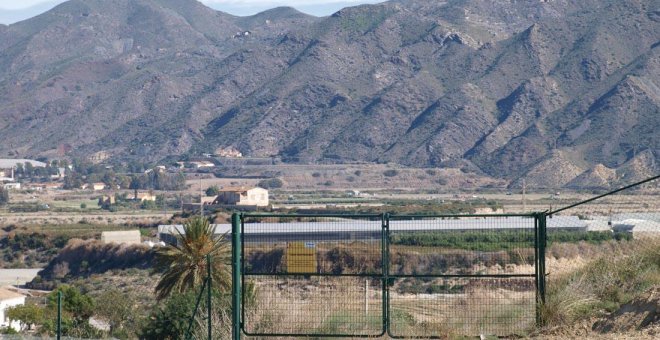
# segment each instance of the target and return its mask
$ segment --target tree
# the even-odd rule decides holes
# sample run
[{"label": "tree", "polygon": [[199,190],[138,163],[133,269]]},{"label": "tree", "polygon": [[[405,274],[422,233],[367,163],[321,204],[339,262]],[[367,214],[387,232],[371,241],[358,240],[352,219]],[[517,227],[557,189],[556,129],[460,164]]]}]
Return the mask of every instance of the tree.
[{"label": "tree", "polygon": [[26,162],[24,166],[24,172],[26,177],[32,177],[34,173],[34,167],[30,162]]},{"label": "tree", "polygon": [[132,176],[131,179],[130,183],[129,188],[134,190],[134,199],[137,199],[137,195],[138,191],[142,186],[142,184],[139,176]]},{"label": "tree", "polygon": [[215,186],[208,187],[205,192],[206,196],[212,197],[213,196],[217,196],[219,193],[219,189],[218,187],[214,185]]},{"label": "tree", "polygon": [[185,293],[174,293],[166,299],[164,303],[155,308],[141,332],[140,338],[147,339],[184,339],[191,313],[195,305],[196,294],[193,292]]},{"label": "tree", "polygon": [[0,206],[6,205],[9,201],[9,194],[8,190],[3,187],[0,186]]},{"label": "tree", "polygon": [[50,293],[47,298],[48,302],[48,314],[41,328],[41,330],[51,334],[55,333],[56,325],[54,321],[55,312],[57,307],[57,292],[62,291],[62,334],[78,338],[99,338],[101,333],[89,324],[89,318],[93,315],[95,308],[94,300],[89,296],[80,292],[78,288],[67,285],[60,285],[58,288]]},{"label": "tree", "polygon": [[266,189],[281,188],[284,184],[282,180],[278,178],[273,178],[269,179],[265,179],[258,182],[257,186],[261,187]]},{"label": "tree", "polygon": [[144,200],[140,205],[140,209],[148,210],[152,210],[157,208],[156,203],[155,201],[148,200]]},{"label": "tree", "polygon": [[165,195],[161,194],[160,194],[156,196],[156,200],[155,203],[157,207],[165,208],[166,204],[166,200]]},{"label": "tree", "polygon": [[207,263],[206,256],[210,255],[211,259],[213,286],[225,289],[230,288],[231,278],[229,274],[230,254],[230,247],[224,237],[216,237],[215,230],[206,218],[196,216],[187,221],[183,226],[184,232],[177,234],[177,245],[170,245],[156,249],[154,273],[161,273],[161,277],[155,289],[157,299],[161,300],[175,292],[185,292],[201,286],[206,278],[207,272]]},{"label": "tree", "polygon": [[18,176],[23,177],[25,172],[24,169],[23,163],[18,163],[16,164],[15,175]]},{"label": "tree", "polygon": [[79,289],[75,287],[67,285],[61,285],[48,296],[48,305],[51,307],[57,307],[57,291],[62,291],[62,307],[64,311],[71,313],[76,323],[86,323],[93,314],[95,305],[93,299],[89,296],[81,293]]},{"label": "tree", "polygon": [[115,333],[123,328],[125,322],[130,319],[134,312],[134,299],[127,295],[116,289],[111,289],[102,293],[96,300],[96,315],[108,322],[110,329],[110,335],[114,335]]},{"label": "tree", "polygon": [[[195,339],[206,339],[206,326],[208,321],[205,313],[199,313],[207,308],[206,299],[202,299],[197,313],[192,325],[191,334],[186,334],[192,313],[195,307],[198,292],[191,291],[186,293],[174,293],[162,302],[156,305],[154,309],[146,319],[139,336],[140,339],[183,339],[187,335]],[[229,339],[231,335],[231,295],[214,289],[212,294],[211,326],[214,339]],[[246,300],[248,304],[253,302]]]},{"label": "tree", "polygon": [[34,304],[25,304],[23,305],[19,305],[8,308],[6,312],[6,317],[10,320],[15,320],[20,322],[21,331],[30,330],[33,325],[41,325],[44,321],[44,308],[38,306]]},{"label": "tree", "polygon": [[83,183],[82,177],[76,172],[68,172],[64,179],[63,189],[76,189],[81,187]]}]

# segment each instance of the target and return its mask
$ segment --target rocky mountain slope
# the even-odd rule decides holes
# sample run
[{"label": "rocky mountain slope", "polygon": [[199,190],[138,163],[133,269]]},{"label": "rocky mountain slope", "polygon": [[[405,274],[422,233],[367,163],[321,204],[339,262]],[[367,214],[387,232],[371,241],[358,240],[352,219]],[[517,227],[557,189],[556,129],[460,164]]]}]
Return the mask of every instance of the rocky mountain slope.
[{"label": "rocky mountain slope", "polygon": [[39,16],[0,29],[0,156],[53,156],[67,151],[75,156],[100,155],[116,162],[132,158],[155,161],[174,155],[198,154],[232,146],[250,156],[277,156],[293,162],[392,162],[419,167],[458,167],[519,183],[522,178],[539,187],[601,187],[658,172],[657,159],[660,152],[660,8],[658,0],[557,0],[518,2],[499,0],[433,1],[403,0],[346,8],[326,18],[311,17],[289,8],[278,8],[249,17],[236,17],[210,9],[193,0],[71,0]]}]

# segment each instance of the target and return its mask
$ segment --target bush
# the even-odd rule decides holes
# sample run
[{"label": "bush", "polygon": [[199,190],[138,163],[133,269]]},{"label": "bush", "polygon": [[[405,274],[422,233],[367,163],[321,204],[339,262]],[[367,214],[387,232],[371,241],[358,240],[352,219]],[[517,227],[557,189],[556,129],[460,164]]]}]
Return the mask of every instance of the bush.
[{"label": "bush", "polygon": [[13,335],[19,334],[14,328],[10,327],[0,327],[0,334]]},{"label": "bush", "polygon": [[272,178],[270,179],[266,179],[259,182],[258,182],[257,186],[267,189],[280,188],[282,187],[284,183],[281,179],[277,178]]},{"label": "bush", "polygon": [[[534,234],[531,232],[524,232],[503,230],[495,233],[488,233],[477,231],[450,231],[415,233],[394,233],[392,236],[392,244],[414,246],[437,247],[478,251],[487,251],[510,250],[534,246]],[[631,239],[630,234],[614,234],[610,232],[553,231],[547,233],[548,245],[556,243],[572,243],[585,242],[593,244],[599,244],[607,241],[625,239]]]},{"label": "bush", "polygon": [[394,169],[389,169],[383,172],[383,174],[384,176],[389,177],[393,177],[398,175],[398,171]]},{"label": "bush", "polygon": [[81,203],[80,206],[81,209],[85,209],[87,208],[87,204],[85,203]]},{"label": "bush", "polygon": [[313,172],[315,173],[312,173],[312,177],[316,178],[321,177],[321,173],[317,172]]},{"label": "bush", "polygon": [[150,210],[156,209],[156,205],[155,201],[147,200],[143,200],[140,206],[141,209]]},{"label": "bush", "polygon": [[206,196],[210,197],[215,196],[217,196],[219,193],[219,189],[218,187],[214,185],[215,186],[208,187],[205,192]]},{"label": "bush", "polygon": [[153,253],[149,247],[142,245],[133,245],[129,246],[112,243],[104,244],[100,241],[96,240],[91,240],[85,241],[78,239],[73,239],[68,242],[65,248],[60,251],[56,258],[51,261],[40,273],[41,280],[43,281],[40,286],[33,280],[30,285],[34,288],[50,288],[47,281],[55,279],[59,276],[74,277],[84,274],[90,274],[103,273],[110,270],[119,269],[138,268],[143,269],[151,267]]},{"label": "bush", "polygon": [[9,194],[8,190],[3,187],[0,187],[0,206],[6,205],[9,201]]}]

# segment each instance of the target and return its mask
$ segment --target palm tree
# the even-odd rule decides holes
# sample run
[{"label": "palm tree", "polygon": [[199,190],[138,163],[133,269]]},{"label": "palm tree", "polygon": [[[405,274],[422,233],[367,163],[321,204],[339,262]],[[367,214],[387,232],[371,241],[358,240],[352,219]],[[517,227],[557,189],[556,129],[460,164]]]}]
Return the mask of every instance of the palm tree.
[{"label": "palm tree", "polygon": [[183,292],[191,290],[202,285],[207,276],[207,255],[210,254],[212,269],[212,286],[227,290],[231,285],[231,277],[229,273],[229,268],[231,257],[230,246],[224,237],[215,237],[215,228],[210,225],[208,220],[200,216],[189,219],[183,226],[183,232],[178,232],[176,245],[170,245],[159,248],[156,252],[156,263],[154,267],[154,273],[161,273],[161,277],[155,289],[157,299],[160,300],[167,297],[174,292]]}]

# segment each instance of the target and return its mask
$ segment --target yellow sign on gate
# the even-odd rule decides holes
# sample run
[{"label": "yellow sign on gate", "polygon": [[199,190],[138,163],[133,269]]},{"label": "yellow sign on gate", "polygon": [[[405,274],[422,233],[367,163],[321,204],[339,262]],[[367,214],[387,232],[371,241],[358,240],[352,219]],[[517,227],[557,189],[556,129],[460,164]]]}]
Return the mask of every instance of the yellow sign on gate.
[{"label": "yellow sign on gate", "polygon": [[287,251],[286,255],[287,263],[287,273],[317,273],[317,268],[316,245],[312,242],[289,242],[287,245]]}]

